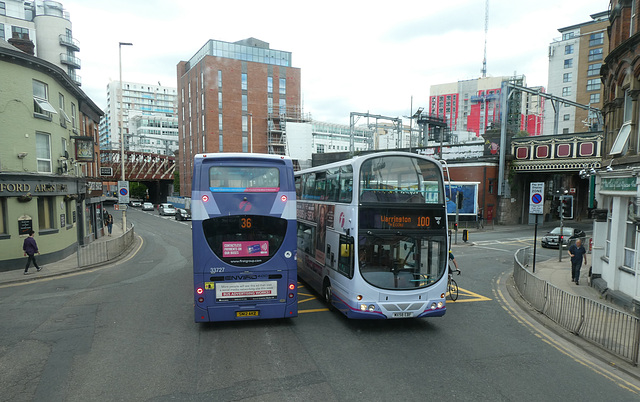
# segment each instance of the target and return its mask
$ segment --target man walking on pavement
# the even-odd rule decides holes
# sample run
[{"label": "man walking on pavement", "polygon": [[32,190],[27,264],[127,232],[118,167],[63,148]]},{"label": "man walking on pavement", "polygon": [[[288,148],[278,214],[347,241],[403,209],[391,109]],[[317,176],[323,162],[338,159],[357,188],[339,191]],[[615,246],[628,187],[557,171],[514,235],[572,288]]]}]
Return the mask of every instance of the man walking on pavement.
[{"label": "man walking on pavement", "polygon": [[36,253],[40,254],[38,249],[37,244],[34,238],[34,231],[29,229],[29,235],[24,241],[23,245],[24,255],[28,257],[27,263],[25,268],[24,275],[28,275],[28,270],[32,261],[38,272],[42,269],[37,263],[35,257]]},{"label": "man walking on pavement", "polygon": [[583,260],[585,265],[587,264],[586,250],[582,245],[581,239],[577,239],[575,244],[570,246],[568,252],[571,258],[571,263],[572,281],[577,285],[579,285],[579,281],[581,265]]}]

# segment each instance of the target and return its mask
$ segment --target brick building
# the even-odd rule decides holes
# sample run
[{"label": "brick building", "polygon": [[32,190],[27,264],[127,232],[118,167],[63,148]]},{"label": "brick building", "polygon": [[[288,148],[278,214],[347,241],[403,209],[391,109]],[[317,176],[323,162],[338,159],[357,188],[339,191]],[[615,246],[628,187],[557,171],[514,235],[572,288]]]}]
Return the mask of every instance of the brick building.
[{"label": "brick building", "polygon": [[608,32],[609,52],[602,67],[604,130],[604,156],[602,165],[608,167],[598,172],[595,183],[597,206],[594,228],[593,270],[594,284],[610,298],[621,301],[636,312],[640,310],[640,264],[638,260],[640,215],[640,152],[638,128],[640,124],[639,96],[640,92],[640,19],[638,14],[640,0],[611,0]]},{"label": "brick building", "polygon": [[301,70],[292,66],[291,52],[270,49],[269,44],[254,38],[249,38],[234,43],[210,40],[188,61],[182,61],[177,65],[178,91],[179,149],[178,167],[180,173],[181,195],[190,196],[193,156],[198,153],[239,152],[271,153],[284,154],[283,123],[290,117],[301,114],[300,102],[301,94]]}]

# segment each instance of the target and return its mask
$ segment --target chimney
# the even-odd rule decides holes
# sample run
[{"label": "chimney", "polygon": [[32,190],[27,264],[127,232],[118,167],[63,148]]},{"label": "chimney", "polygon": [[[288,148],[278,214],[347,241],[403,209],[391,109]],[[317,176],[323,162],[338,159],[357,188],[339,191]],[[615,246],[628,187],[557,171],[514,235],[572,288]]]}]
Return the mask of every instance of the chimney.
[{"label": "chimney", "polygon": [[8,38],[8,43],[26,53],[30,55],[34,55],[35,54],[34,50],[35,46],[33,42],[32,41],[28,39],[10,38],[9,40]]}]

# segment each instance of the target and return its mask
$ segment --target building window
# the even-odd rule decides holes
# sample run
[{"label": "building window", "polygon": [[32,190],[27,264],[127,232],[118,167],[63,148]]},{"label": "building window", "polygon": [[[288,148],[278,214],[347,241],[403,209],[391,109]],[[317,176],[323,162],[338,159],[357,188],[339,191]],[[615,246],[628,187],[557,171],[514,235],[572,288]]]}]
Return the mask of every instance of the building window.
[{"label": "building window", "polygon": [[245,133],[242,138],[242,152],[248,152],[248,139]]},{"label": "building window", "polygon": [[589,79],[591,80],[587,80],[587,88],[586,86],[587,91],[600,90],[601,86],[601,84],[600,79]]},{"label": "building window", "polygon": [[220,70],[218,70],[218,74],[217,78],[218,88],[222,88],[222,71]]},{"label": "building window", "polygon": [[563,82],[566,83],[571,82],[572,80],[572,73],[564,73],[563,76]]},{"label": "building window", "polygon": [[610,201],[607,217],[607,232],[605,244],[605,255],[608,259],[610,256],[611,243],[612,221],[612,216],[611,203]]},{"label": "building window", "polygon": [[603,56],[603,48],[597,48],[589,50],[588,60],[589,62],[599,60],[601,60]]},{"label": "building window", "polygon": [[565,55],[573,54],[574,50],[574,45],[565,45]]},{"label": "building window", "polygon": [[[600,32],[598,33],[594,33],[590,35],[589,46],[595,46],[602,45],[604,42],[604,32]],[[632,2],[635,3],[635,2],[636,1]]]},{"label": "building window", "polygon": [[77,114],[76,105],[73,103],[71,103],[71,121],[72,127],[74,130],[78,127],[76,125],[77,123]]},{"label": "building window", "polygon": [[246,73],[242,73],[241,76],[241,81],[242,79],[241,85],[241,89],[243,90],[247,90],[248,83],[247,80],[247,75]]},{"label": "building window", "polygon": [[317,144],[317,153],[323,153],[325,152],[325,148],[324,144]]},{"label": "building window", "polygon": [[286,99],[281,98],[280,100],[279,98],[279,114],[286,114]]},{"label": "building window", "polygon": [[52,113],[57,113],[55,109],[48,101],[48,85],[42,82],[35,80],[32,81],[33,85],[34,107],[34,113],[41,115],[46,116],[50,118]]},{"label": "building window", "polygon": [[590,97],[589,103],[592,104],[599,103],[600,101],[600,93],[593,93],[595,94],[591,94]]},{"label": "building window", "polygon": [[569,132],[569,128],[563,128],[563,129],[562,133],[564,134],[568,134]]},{"label": "building window", "polygon": [[589,65],[587,71],[587,76],[599,76],[600,74],[601,63],[595,63]]},{"label": "building window", "polygon": [[286,94],[286,79],[284,78],[280,78],[279,81],[279,94]]},{"label": "building window", "polygon": [[55,197],[38,197],[38,224],[40,230],[53,229],[54,227],[54,211]]},{"label": "building window", "polygon": [[66,113],[64,109],[65,109],[65,104],[64,95],[61,93],[59,93],[59,109],[60,125],[65,128],[67,127],[67,122],[71,123],[71,120]]},{"label": "building window", "polygon": [[222,131],[223,129],[223,118],[222,113],[219,113],[219,130]]},{"label": "building window", "polygon": [[571,96],[571,87],[563,87],[562,90],[562,96],[565,97]]},{"label": "building window", "polygon": [[[5,2],[0,2],[0,15],[6,15],[6,6]],[[0,232],[3,233],[5,232]]]},{"label": "building window", "polygon": [[0,39],[5,40],[6,40],[5,35],[4,28],[4,24],[0,23]]},{"label": "building window", "polygon": [[37,171],[44,173],[52,173],[51,158],[51,153],[50,134],[44,133],[36,133],[36,149]]},{"label": "building window", "polygon": [[223,106],[223,97],[222,92],[218,92],[218,106],[219,110],[222,110]]},{"label": "building window", "polygon": [[29,33],[29,29],[27,28],[12,26],[12,38],[15,39],[30,40]]},{"label": "building window", "polygon": [[248,116],[244,115],[242,117],[242,130],[243,132],[247,132],[248,130]]},{"label": "building window", "polygon": [[631,13],[629,33],[630,37],[634,35],[635,23],[636,16],[637,12],[636,0],[632,0],[631,3]]},{"label": "building window", "polygon": [[573,59],[565,59],[564,62],[564,67],[565,69],[574,67],[573,66]]},{"label": "building window", "polygon": [[273,113],[273,99],[270,95],[267,100],[268,113]]},{"label": "building window", "polygon": [[[628,268],[635,269],[635,256],[636,234],[637,230],[635,225],[633,222],[627,221],[626,226],[626,232],[624,250],[624,261],[623,265]],[[631,202],[628,208],[635,208]]]},{"label": "building window", "polygon": [[565,121],[571,120],[570,119],[570,114],[564,114],[563,119]]},{"label": "building window", "polygon": [[242,101],[242,111],[245,111],[245,113],[248,109],[248,99],[247,95],[243,94],[241,97]]},{"label": "building window", "polygon": [[221,131],[219,134],[219,152],[223,152],[223,135]]},{"label": "building window", "polygon": [[273,77],[269,76],[268,78],[267,85],[267,89],[268,93],[272,93],[273,91]]},{"label": "building window", "polygon": [[70,226],[74,223],[72,221],[73,217],[73,213],[75,201],[71,200],[69,200],[65,202],[65,212],[66,218],[65,216],[66,226]]},{"label": "building window", "polygon": [[574,32],[569,32],[567,33],[563,33],[562,38],[562,40],[567,40],[573,38],[574,38],[575,34]]}]

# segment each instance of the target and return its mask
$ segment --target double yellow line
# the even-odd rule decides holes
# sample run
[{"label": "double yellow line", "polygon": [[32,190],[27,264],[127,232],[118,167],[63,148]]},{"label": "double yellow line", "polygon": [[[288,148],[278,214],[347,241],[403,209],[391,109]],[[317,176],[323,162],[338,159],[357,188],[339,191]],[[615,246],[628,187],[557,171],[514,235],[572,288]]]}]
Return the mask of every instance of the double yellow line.
[{"label": "double yellow line", "polygon": [[495,297],[499,302],[503,309],[518,322],[529,330],[538,338],[542,341],[579,364],[604,377],[624,389],[635,394],[640,394],[640,386],[630,382],[592,362],[578,356],[573,351],[559,343],[549,335],[541,330],[535,325],[516,310],[506,299],[500,288],[501,278],[497,278],[495,284],[493,291]]}]

